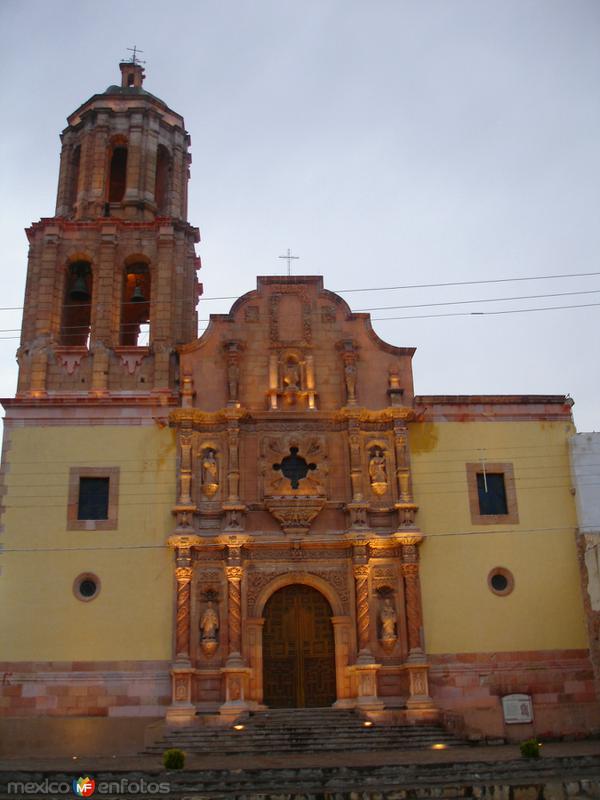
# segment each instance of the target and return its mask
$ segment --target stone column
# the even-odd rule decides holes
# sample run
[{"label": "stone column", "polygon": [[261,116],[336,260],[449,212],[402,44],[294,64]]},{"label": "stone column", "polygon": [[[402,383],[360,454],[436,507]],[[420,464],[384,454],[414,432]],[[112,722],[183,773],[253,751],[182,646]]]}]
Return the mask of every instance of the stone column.
[{"label": "stone column", "polygon": [[372,657],[370,653],[370,626],[369,613],[368,590],[369,567],[366,565],[356,565],[352,568],[355,580],[357,632],[359,656],[359,660],[365,655]]},{"label": "stone column", "polygon": [[[249,706],[246,699],[248,682],[251,670],[245,666],[241,654],[241,583],[243,572],[241,565],[231,564],[225,568],[228,582],[228,618],[229,654],[225,666],[221,671],[225,679],[225,701],[219,709],[221,715],[232,721],[247,710]],[[240,560],[240,547],[230,549],[230,562]]]},{"label": "stone column", "polygon": [[354,675],[354,685],[357,703],[363,710],[373,712],[383,710],[383,702],[377,697],[377,673],[381,665],[376,663],[370,649],[369,569],[366,563],[355,563],[366,558],[366,545],[355,546],[353,573],[355,580],[357,633],[359,653],[356,663],[351,669]]},{"label": "stone column", "polygon": [[191,605],[191,582],[192,578],[191,555],[188,549],[178,548],[177,553],[175,574],[177,585],[176,603],[177,607],[176,614],[176,661],[189,663],[190,657],[190,627]]},{"label": "stone column", "polygon": [[419,554],[418,545],[423,541],[423,536],[419,533],[414,535],[397,535],[397,539],[402,546],[402,571],[404,578],[406,613],[409,653],[405,668],[409,673],[409,697],[407,701],[407,708],[414,711],[417,716],[422,715],[425,710],[433,708],[433,701],[429,695],[428,680],[428,665],[422,642],[423,617],[422,612],[419,566]]},{"label": "stone column", "polygon": [[402,569],[405,585],[407,624],[409,652],[409,660],[415,660],[424,657],[421,641],[422,619],[422,610],[420,592],[419,567],[418,563],[403,563]]},{"label": "stone column", "polygon": [[172,722],[190,722],[195,716],[195,707],[192,703],[192,669],[190,657],[191,582],[192,578],[191,549],[187,547],[176,547],[176,565],[175,570],[176,586],[175,659],[171,670],[172,684],[172,698],[171,705],[167,710],[167,721]]},{"label": "stone column", "polygon": [[241,566],[227,566],[226,570],[228,585],[228,615],[229,653],[229,659],[241,660],[241,581],[243,572]]}]

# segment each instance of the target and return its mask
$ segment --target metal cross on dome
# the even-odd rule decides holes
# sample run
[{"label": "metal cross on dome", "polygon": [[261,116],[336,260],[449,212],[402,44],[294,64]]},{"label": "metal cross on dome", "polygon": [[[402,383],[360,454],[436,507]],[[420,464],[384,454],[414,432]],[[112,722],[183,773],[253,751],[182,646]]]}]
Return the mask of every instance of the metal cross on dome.
[{"label": "metal cross on dome", "polygon": [[282,255],[277,257],[281,259],[286,259],[288,263],[288,276],[292,275],[291,274],[291,261],[294,260],[299,260],[300,257],[291,255],[291,250],[289,247],[287,250],[287,255]]},{"label": "metal cross on dome", "polygon": [[137,53],[141,53],[145,52],[137,48],[135,44],[133,48],[125,48],[129,51],[133,53],[132,60],[131,58],[131,63],[135,64],[139,64],[146,63],[137,58]]}]

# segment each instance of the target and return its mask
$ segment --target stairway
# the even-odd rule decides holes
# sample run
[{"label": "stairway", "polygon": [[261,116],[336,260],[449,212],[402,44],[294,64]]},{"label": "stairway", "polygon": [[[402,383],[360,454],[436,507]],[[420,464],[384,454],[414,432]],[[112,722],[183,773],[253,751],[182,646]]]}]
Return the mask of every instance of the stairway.
[{"label": "stairway", "polygon": [[267,711],[251,713],[240,721],[244,726],[243,730],[236,730],[232,727],[221,728],[208,726],[200,722],[183,727],[170,729],[162,739],[147,748],[144,752],[148,754],[159,754],[168,748],[179,748],[189,754],[218,755],[335,752],[385,750],[411,750],[431,748],[435,743],[448,747],[466,744],[438,725],[374,724],[370,727],[365,727],[363,718],[353,710],[325,708],[301,709],[271,709]]}]

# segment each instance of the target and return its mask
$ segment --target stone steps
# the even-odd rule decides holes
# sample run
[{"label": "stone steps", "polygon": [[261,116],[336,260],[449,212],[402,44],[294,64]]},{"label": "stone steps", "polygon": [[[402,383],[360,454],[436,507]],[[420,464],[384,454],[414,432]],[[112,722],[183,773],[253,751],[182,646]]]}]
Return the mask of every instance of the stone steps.
[{"label": "stone steps", "polygon": [[179,748],[188,753],[224,755],[251,754],[335,752],[385,750],[410,750],[427,749],[437,744],[449,747],[465,744],[439,726],[431,725],[393,725],[374,724],[370,727],[364,727],[364,719],[352,710],[329,709],[274,710],[252,713],[240,721],[245,727],[240,731],[230,728],[210,727],[201,723],[171,729],[158,741],[144,751],[149,754],[159,754],[169,748]]}]

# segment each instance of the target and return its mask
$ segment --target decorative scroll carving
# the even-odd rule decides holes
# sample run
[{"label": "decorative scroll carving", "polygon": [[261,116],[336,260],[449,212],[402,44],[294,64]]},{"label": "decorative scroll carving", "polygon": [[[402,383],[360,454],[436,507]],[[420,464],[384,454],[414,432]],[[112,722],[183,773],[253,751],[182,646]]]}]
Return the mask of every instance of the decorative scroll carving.
[{"label": "decorative scroll carving", "polygon": [[387,566],[374,566],[373,571],[372,580],[374,589],[377,590],[387,586],[394,586],[398,578],[396,567],[391,565]]},{"label": "decorative scroll carving", "polygon": [[401,407],[387,408],[380,410],[372,410],[360,407],[342,407],[335,415],[335,419],[343,419],[354,418],[363,423],[389,423],[396,419],[400,419],[408,421],[414,419],[415,413],[413,409],[408,407]]},{"label": "decorative scroll carving", "polygon": [[[254,616],[256,600],[261,591],[271,582],[288,571],[283,567],[276,570],[264,571],[252,571],[248,573],[246,599],[248,616]],[[348,586],[347,574],[345,570],[321,568],[303,570],[308,575],[314,575],[329,583],[335,590],[339,598],[345,613],[349,613],[349,604],[350,598]]]},{"label": "decorative scroll carving", "polygon": [[325,500],[321,499],[304,497],[300,498],[291,497],[286,499],[278,498],[267,500],[264,505],[280,524],[284,533],[307,533],[313,521],[325,505]]},{"label": "decorative scroll carving", "polygon": [[[305,291],[292,287],[281,286],[278,292],[273,293],[269,300],[269,327],[270,339],[273,344],[284,342],[304,345],[312,343],[312,330],[311,307]],[[282,333],[280,325],[280,312],[279,305],[285,295],[295,298],[300,305],[301,311],[301,317],[300,321],[301,330],[295,330],[291,333],[301,334],[301,339],[298,335],[286,336]]]},{"label": "decorative scroll carving", "polygon": [[248,412],[237,405],[236,407],[230,408],[225,408],[218,411],[212,412],[203,411],[196,408],[185,408],[181,407],[170,412],[169,417],[169,422],[174,425],[186,422],[196,425],[201,425],[214,426],[235,419],[239,421],[251,418]]}]

